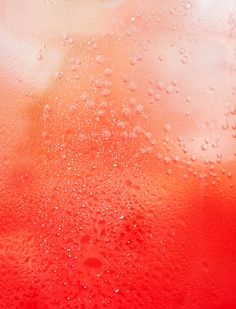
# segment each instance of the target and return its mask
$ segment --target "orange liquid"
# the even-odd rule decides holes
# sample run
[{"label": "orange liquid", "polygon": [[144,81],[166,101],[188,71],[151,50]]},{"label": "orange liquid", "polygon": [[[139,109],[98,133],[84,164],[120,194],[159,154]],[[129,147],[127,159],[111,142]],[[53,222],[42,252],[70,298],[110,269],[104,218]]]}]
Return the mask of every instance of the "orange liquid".
[{"label": "orange liquid", "polygon": [[235,76],[233,1],[224,6],[199,1],[158,3],[154,1],[91,1],[54,1],[36,4],[25,1],[3,1],[0,16],[1,21],[0,84],[1,93],[0,140],[2,146],[0,150],[0,249],[0,307],[4,309],[71,308],[223,309],[236,307],[236,285],[235,238],[236,234],[235,145]]}]

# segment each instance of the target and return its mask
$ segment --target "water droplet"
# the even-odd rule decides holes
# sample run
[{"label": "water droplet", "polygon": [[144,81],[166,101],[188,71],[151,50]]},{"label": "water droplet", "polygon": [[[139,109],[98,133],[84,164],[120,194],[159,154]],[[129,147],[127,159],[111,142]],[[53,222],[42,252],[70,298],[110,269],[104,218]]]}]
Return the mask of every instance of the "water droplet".
[{"label": "water droplet", "polygon": [[55,76],[57,79],[62,79],[63,75],[63,73],[64,72],[60,71],[56,73]]},{"label": "water droplet", "polygon": [[138,112],[142,112],[144,108],[144,106],[142,105],[138,105],[136,109]]},{"label": "water droplet", "polygon": [[163,82],[159,81],[161,82],[158,82],[157,87],[159,90],[163,90],[165,86]]},{"label": "water droplet", "polygon": [[130,58],[130,64],[132,65],[136,65],[137,61],[136,58],[132,58],[131,60]]},{"label": "water droplet", "polygon": [[84,141],[87,139],[86,135],[82,133],[79,133],[78,136],[79,141],[83,142]]},{"label": "water droplet", "polygon": [[185,55],[181,58],[181,62],[184,64],[188,63],[189,61],[189,57],[186,55]]},{"label": "water droplet", "polygon": [[222,124],[222,129],[225,130],[226,130],[230,127],[229,126],[227,119],[223,125]]},{"label": "water droplet", "polygon": [[173,86],[176,86],[178,83],[179,82],[175,79],[173,79],[172,82]]},{"label": "water droplet", "polygon": [[186,102],[190,103],[192,99],[190,99],[192,98],[188,96],[187,98],[186,96]]},{"label": "water droplet", "polygon": [[124,129],[126,125],[125,122],[120,121],[119,120],[117,124],[118,128],[123,129]]},{"label": "water droplet", "polygon": [[160,99],[162,97],[158,94],[156,94],[154,98],[156,102],[157,100],[157,103]]},{"label": "water droplet", "polygon": [[110,75],[111,77],[113,70],[112,72],[112,68],[107,68],[104,70],[104,74],[109,77]]},{"label": "water droplet", "polygon": [[207,93],[209,94],[213,94],[215,92],[215,88],[211,86],[209,86],[206,90]]},{"label": "water droplet", "polygon": [[96,258],[92,258],[94,257],[90,258],[89,258],[84,261],[84,265],[85,265],[92,268],[100,268],[102,265],[102,263],[100,259]]},{"label": "water droplet", "polygon": [[42,52],[42,50],[39,50],[36,56],[36,59],[39,61],[41,61],[43,57]]},{"label": "water droplet", "polygon": [[124,107],[122,110],[123,114],[128,115],[132,114],[131,113],[131,111],[128,107]]},{"label": "water droplet", "polygon": [[110,138],[111,134],[109,130],[104,130],[102,133],[102,137],[106,140],[108,140]]},{"label": "water droplet", "polygon": [[105,56],[104,56],[100,54],[101,55],[97,55],[96,57],[96,61],[98,64],[102,64],[105,63],[106,59]]},{"label": "water droplet", "polygon": [[164,127],[164,131],[167,133],[171,131],[171,125],[170,124],[166,124]]},{"label": "water droplet", "polygon": [[186,52],[184,48],[181,48],[179,51],[179,53],[182,55],[186,53],[184,52]]},{"label": "water droplet", "polygon": [[206,151],[208,147],[207,143],[206,143],[202,145],[201,148],[203,151]]},{"label": "water droplet", "polygon": [[154,90],[153,89],[149,89],[148,91],[148,95],[151,96],[155,95],[154,94]]}]

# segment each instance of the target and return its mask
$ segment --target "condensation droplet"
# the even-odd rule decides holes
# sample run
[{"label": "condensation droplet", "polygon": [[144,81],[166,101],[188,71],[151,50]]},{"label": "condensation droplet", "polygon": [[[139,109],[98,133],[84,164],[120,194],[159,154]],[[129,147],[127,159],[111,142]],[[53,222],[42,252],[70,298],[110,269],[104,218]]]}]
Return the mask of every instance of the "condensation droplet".
[{"label": "condensation droplet", "polygon": [[104,130],[102,133],[102,137],[106,140],[108,140],[110,138],[111,134],[112,133],[108,130]]},{"label": "condensation droplet", "polygon": [[184,64],[188,63],[189,61],[189,57],[186,55],[185,55],[181,58],[181,62]]}]

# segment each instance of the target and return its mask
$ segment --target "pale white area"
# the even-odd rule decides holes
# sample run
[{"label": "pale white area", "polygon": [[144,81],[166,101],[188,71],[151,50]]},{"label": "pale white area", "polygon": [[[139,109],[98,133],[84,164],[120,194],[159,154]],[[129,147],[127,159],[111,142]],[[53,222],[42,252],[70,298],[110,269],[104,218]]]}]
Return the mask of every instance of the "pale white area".
[{"label": "pale white area", "polygon": [[12,77],[17,79],[22,82],[31,85],[35,89],[42,91],[47,88],[54,77],[60,66],[62,58],[62,53],[59,48],[45,47],[38,43],[31,41],[27,41],[13,35],[2,28],[0,28],[0,67],[4,68],[8,71],[9,70]]},{"label": "pale white area", "polygon": [[[223,125],[228,118],[230,124],[236,116],[231,116],[226,118],[225,113],[229,107],[233,105],[232,92],[234,91],[236,83],[236,70],[235,41],[225,39],[220,36],[206,35],[198,36],[198,41],[195,43],[189,43],[183,40],[177,41],[174,46],[171,46],[172,37],[160,34],[158,39],[153,40],[147,57],[149,62],[149,68],[155,85],[162,84],[162,88],[153,87],[162,97],[161,101],[175,117],[177,124],[178,132],[184,139],[188,153],[202,160],[217,160],[217,154],[223,153],[222,161],[234,160],[236,145],[236,139],[232,137],[234,131],[230,128],[225,131],[222,129]],[[183,63],[182,59],[185,55],[188,60]],[[158,117],[159,110],[157,105],[156,112]],[[173,85],[173,80],[176,80],[176,85]],[[164,57],[160,62],[160,55]],[[170,89],[168,95],[166,90]],[[178,93],[174,92],[178,89]]]},{"label": "pale white area", "polygon": [[119,0],[101,1],[103,0],[91,0],[69,1],[62,0],[58,1],[48,1],[13,0],[15,1],[7,1],[6,6],[6,10],[4,24],[11,29],[17,30],[22,33],[37,35],[57,36],[64,32],[81,36],[81,37],[95,35],[110,33],[117,18],[115,8],[119,7],[123,1]]},{"label": "pale white area", "polygon": [[196,14],[197,14],[199,18],[203,20],[203,24],[207,24],[211,28],[216,30],[220,32],[224,30],[229,26],[232,21],[232,17],[235,16],[236,10],[236,1],[234,0],[218,0],[220,1],[214,0],[195,0],[194,2],[194,6],[196,9]]},{"label": "pale white area", "polygon": [[[193,2],[196,3],[201,10],[207,13],[210,15],[214,15],[218,14],[223,13],[223,14],[229,11],[231,11],[236,8],[235,7],[236,1],[234,0],[226,0],[222,1],[216,0],[199,0]],[[213,13],[211,14],[209,14],[209,12]]]},{"label": "pale white area", "polygon": [[127,1],[123,0],[102,0],[100,1],[104,2],[104,6],[110,8],[114,8],[118,7],[124,3],[128,1],[126,0]]}]

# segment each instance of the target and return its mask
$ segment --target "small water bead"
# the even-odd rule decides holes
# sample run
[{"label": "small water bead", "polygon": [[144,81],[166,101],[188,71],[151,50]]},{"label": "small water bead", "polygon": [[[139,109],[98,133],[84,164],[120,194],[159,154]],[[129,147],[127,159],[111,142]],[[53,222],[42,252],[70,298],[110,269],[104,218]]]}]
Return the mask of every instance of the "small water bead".
[{"label": "small water bead", "polygon": [[87,136],[83,133],[79,133],[78,136],[79,141],[84,142],[86,139],[87,141]]},{"label": "small water bead", "polygon": [[41,61],[43,57],[42,52],[42,50],[40,49],[37,54],[36,57],[37,60],[40,61]]},{"label": "small water bead", "polygon": [[129,63],[131,63],[129,64],[133,66],[136,65],[137,61],[137,59],[136,58],[132,58],[133,59],[130,59]]},{"label": "small water bead", "polygon": [[128,102],[130,105],[135,106],[137,102],[138,101],[134,98],[130,98],[128,101]]},{"label": "small water bead", "polygon": [[104,116],[105,112],[104,110],[98,110],[97,113],[98,116],[100,117]]},{"label": "small water bead", "polygon": [[125,106],[124,108],[123,106],[122,113],[128,116],[129,115],[132,113],[131,109]]},{"label": "small water bead", "polygon": [[122,80],[124,83],[128,83],[130,81],[130,77],[126,74],[124,74],[122,78]]},{"label": "small water bead", "polygon": [[207,86],[206,93],[210,94],[214,94],[215,90],[216,89],[212,86],[209,86],[208,88]]},{"label": "small water bead", "polygon": [[132,131],[129,135],[129,137],[133,139],[137,137],[137,135],[133,132]]},{"label": "small water bead", "polygon": [[175,79],[172,80],[172,85],[175,86],[178,84],[178,81]]},{"label": "small water bead", "polygon": [[75,105],[71,105],[69,108],[70,113],[75,113],[78,109],[79,108]]},{"label": "small water bead", "polygon": [[93,82],[94,87],[99,89],[103,87],[104,87],[104,81],[101,79],[97,79],[93,77],[91,79],[92,84]]},{"label": "small water bead", "polygon": [[100,259],[96,258],[89,258],[85,260],[84,265],[85,265],[92,268],[98,268],[102,267],[102,263]]},{"label": "small water bead", "polygon": [[106,62],[106,57],[103,55],[101,54],[96,56],[96,61],[98,64],[102,64]]},{"label": "small water bead", "polygon": [[164,160],[165,163],[168,164],[172,162],[172,158],[170,157],[165,157]]},{"label": "small water bead", "polygon": [[63,74],[65,74],[61,71],[59,71],[55,74],[55,78],[60,79],[64,78],[63,77]]},{"label": "small water bead", "polygon": [[161,55],[158,57],[159,61],[163,62],[165,60],[165,56],[163,55]]},{"label": "small water bead", "polygon": [[100,104],[101,109],[102,108],[105,108],[109,106],[107,105],[109,105],[107,101],[102,101]]},{"label": "small water bead", "polygon": [[106,97],[110,96],[111,92],[110,89],[106,88],[101,91],[101,95],[104,97]]},{"label": "small water bead", "polygon": [[112,84],[112,81],[105,79],[107,80],[102,81],[102,86],[106,88],[111,88]]},{"label": "small water bead", "polygon": [[170,124],[166,124],[164,127],[164,131],[167,133],[171,131],[171,125]]},{"label": "small water bead", "polygon": [[113,72],[112,68],[106,68],[104,71],[105,76],[109,77],[110,76],[111,76]]},{"label": "small water bead", "polygon": [[153,96],[154,94],[154,89],[150,88],[152,89],[147,90],[149,91],[147,92],[149,96]]},{"label": "small water bead", "polygon": [[165,136],[163,140],[165,142],[162,144],[166,144],[165,145],[169,143],[170,142],[170,138],[167,136]]},{"label": "small water bead", "polygon": [[174,91],[173,90],[171,86],[167,86],[165,89],[166,94],[170,94]]},{"label": "small water bead", "polygon": [[189,1],[185,2],[183,2],[183,5],[186,10],[190,10],[192,7],[192,3]]},{"label": "small water bead", "polygon": [[111,135],[111,132],[109,130],[105,130],[102,132],[102,136],[105,140],[109,140]]},{"label": "small water bead", "polygon": [[204,152],[205,151],[209,148],[208,147],[207,143],[206,143],[202,145],[201,148]]},{"label": "small water bead", "polygon": [[139,113],[143,111],[144,107],[143,105],[138,105],[136,108],[136,109]]},{"label": "small water bead", "polygon": [[175,15],[176,13],[176,9],[175,8],[171,8],[169,12],[171,15]]},{"label": "small water bead", "polygon": [[118,128],[123,129],[126,127],[126,123],[121,121],[117,121],[119,122],[117,124]]},{"label": "small water bead", "polygon": [[69,38],[69,34],[70,33],[66,32],[65,33],[64,32],[62,36],[65,41],[67,41]]},{"label": "small water bead", "polygon": [[154,98],[156,102],[157,100],[157,102],[160,101],[161,96],[158,94],[156,94]]},{"label": "small water bead", "polygon": [[151,139],[152,135],[151,132],[146,132],[145,135],[148,139]]},{"label": "small water bead", "polygon": [[185,55],[181,58],[181,62],[184,64],[188,63],[189,61],[189,57],[186,55]]},{"label": "small water bead", "polygon": [[157,84],[157,88],[162,91],[165,87],[164,83],[161,81],[160,80]]},{"label": "small water bead", "polygon": [[74,43],[74,39],[71,37],[69,37],[67,41],[68,41],[68,43],[72,45]]},{"label": "small water bead", "polygon": [[129,84],[129,86],[128,87],[131,92],[133,92],[137,90],[137,86],[134,81],[130,81]]},{"label": "small water bead", "polygon": [[175,162],[175,163],[180,161],[180,157],[175,155],[173,156],[172,157],[173,162]]},{"label": "small water bead", "polygon": [[51,109],[49,104],[45,104],[44,107],[44,112],[47,113],[51,110],[49,109]]},{"label": "small water bead", "polygon": [[129,135],[127,131],[125,132],[123,132],[119,135],[122,137],[125,139],[126,139],[130,136]]},{"label": "small water bead", "polygon": [[143,129],[139,126],[135,126],[133,129],[134,132],[138,134],[139,134],[143,133]]},{"label": "small water bead", "polygon": [[146,147],[144,148],[140,148],[141,155],[142,154],[151,153],[153,149],[152,147]]},{"label": "small water bead", "polygon": [[86,101],[86,106],[89,108],[94,108],[95,106],[96,105],[94,100],[92,100],[90,99]]}]

